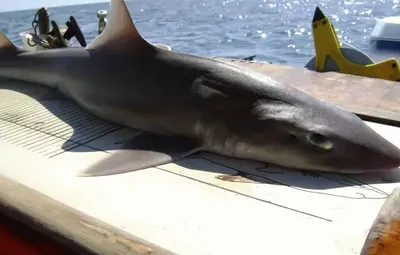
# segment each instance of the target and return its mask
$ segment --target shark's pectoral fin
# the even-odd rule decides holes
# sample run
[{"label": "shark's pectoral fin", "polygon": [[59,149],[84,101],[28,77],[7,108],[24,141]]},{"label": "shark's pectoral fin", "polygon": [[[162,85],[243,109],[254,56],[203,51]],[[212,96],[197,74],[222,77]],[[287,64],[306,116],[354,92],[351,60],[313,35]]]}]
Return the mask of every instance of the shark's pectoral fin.
[{"label": "shark's pectoral fin", "polygon": [[160,165],[169,163],[187,156],[201,149],[197,141],[186,137],[170,136],[163,136],[148,132],[144,132],[125,143],[122,148],[112,154],[103,160],[91,166],[79,174],[77,176],[99,176],[116,174],[139,170]]}]

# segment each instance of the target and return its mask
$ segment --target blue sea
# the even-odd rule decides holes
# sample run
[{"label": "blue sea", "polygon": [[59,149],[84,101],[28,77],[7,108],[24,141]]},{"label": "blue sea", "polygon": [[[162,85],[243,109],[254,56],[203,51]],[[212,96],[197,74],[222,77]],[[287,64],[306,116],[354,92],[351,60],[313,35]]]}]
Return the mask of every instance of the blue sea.
[{"label": "blue sea", "polygon": [[[316,6],[320,7],[325,15],[329,17],[336,29],[340,39],[359,48],[377,60],[394,56],[400,52],[386,51],[378,51],[374,45],[369,42],[369,36],[378,18],[396,15],[400,12],[400,5],[399,0],[347,0],[343,1],[333,0],[221,0],[158,0],[154,1],[144,0],[127,1],[132,17],[142,35],[148,40],[154,43],[161,43],[170,45],[174,50],[187,53],[212,56],[235,57],[239,58],[257,54],[256,60],[298,66],[304,66],[314,54],[314,48],[311,27],[311,23]],[[109,2],[105,3],[49,8],[50,18],[54,20],[60,25],[65,23],[71,14],[78,22],[88,43],[96,37],[98,22],[96,14],[99,9],[108,10]],[[23,11],[0,13],[0,29],[8,35],[17,45],[22,46],[22,42],[19,36],[19,32],[33,28],[31,24],[34,17],[36,9]]]}]

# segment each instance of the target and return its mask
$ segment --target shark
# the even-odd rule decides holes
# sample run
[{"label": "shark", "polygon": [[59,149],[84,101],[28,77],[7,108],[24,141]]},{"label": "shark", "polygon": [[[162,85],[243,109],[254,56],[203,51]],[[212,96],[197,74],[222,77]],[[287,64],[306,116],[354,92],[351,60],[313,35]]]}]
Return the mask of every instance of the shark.
[{"label": "shark", "polygon": [[288,84],[284,84],[260,73],[209,57],[187,54],[160,48],[149,42],[138,32],[124,0],[111,0],[108,22],[102,33],[85,47],[71,47],[32,52],[26,52],[14,45],[4,34],[0,33],[0,77],[34,83],[49,87],[60,92],[89,112],[104,120],[139,130],[139,134],[122,145],[119,151],[81,171],[78,176],[98,176],[124,173],[162,165],[184,158],[196,152],[205,151],[229,157],[262,162],[292,169],[346,173],[359,173],[388,170],[400,166],[400,149],[378,134],[356,115],[331,103],[320,100]]}]

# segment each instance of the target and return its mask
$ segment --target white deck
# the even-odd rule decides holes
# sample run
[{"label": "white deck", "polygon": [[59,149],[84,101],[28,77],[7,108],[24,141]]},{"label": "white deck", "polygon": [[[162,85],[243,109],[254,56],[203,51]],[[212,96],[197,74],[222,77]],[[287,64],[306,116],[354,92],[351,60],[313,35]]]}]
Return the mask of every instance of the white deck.
[{"label": "white deck", "polygon": [[[87,214],[179,254],[203,255],[208,254],[319,254],[332,254],[351,255],[358,254],[371,225],[387,196],[398,184],[400,177],[394,173],[353,177],[330,174],[305,175],[301,172],[287,171],[271,168],[264,169],[262,164],[231,159],[205,154],[158,167],[130,173],[104,177],[79,178],[74,175],[84,167],[112,153],[113,144],[133,135],[134,131],[119,127],[87,116],[81,109],[71,102],[61,101],[48,96],[48,101],[32,99],[29,95],[44,95],[48,90],[31,85],[2,82],[0,86],[0,174],[18,181]],[[374,129],[400,147],[400,129],[370,123]],[[246,177],[229,177],[239,171],[250,175]]]}]

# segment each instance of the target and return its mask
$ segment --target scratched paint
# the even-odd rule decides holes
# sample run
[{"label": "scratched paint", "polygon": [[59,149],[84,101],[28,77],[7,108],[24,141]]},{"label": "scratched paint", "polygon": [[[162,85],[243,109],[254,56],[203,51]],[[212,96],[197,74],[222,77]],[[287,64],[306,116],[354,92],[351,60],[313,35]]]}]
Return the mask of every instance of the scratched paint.
[{"label": "scratched paint", "polygon": [[215,178],[225,181],[233,182],[246,183],[259,183],[244,176],[238,175],[219,175]]},{"label": "scratched paint", "polygon": [[151,248],[133,241],[118,235],[102,228],[97,226],[92,225],[86,222],[80,221],[79,222],[79,223],[87,227],[104,236],[111,242],[120,244],[130,249],[131,249],[140,254],[149,255],[155,254],[155,250]]}]

